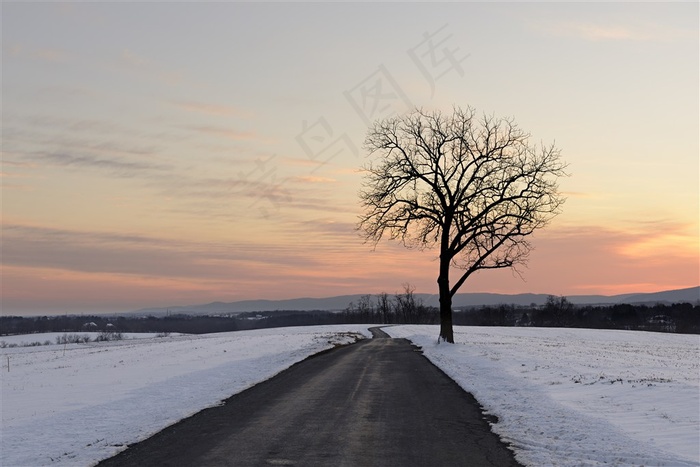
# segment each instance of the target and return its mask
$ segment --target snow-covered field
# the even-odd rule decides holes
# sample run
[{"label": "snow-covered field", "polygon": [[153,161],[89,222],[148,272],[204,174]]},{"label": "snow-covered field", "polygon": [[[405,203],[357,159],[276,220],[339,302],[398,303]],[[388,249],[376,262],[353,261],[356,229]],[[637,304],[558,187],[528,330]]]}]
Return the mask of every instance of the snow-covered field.
[{"label": "snow-covered field", "polygon": [[[18,335],[0,336],[0,348],[12,346],[18,346],[22,347],[36,345],[58,345],[57,339],[62,339],[73,336],[78,336],[86,340],[95,341],[103,333],[99,332],[50,332],[44,333]],[[134,339],[160,337],[162,333],[121,333],[121,340],[128,339]],[[168,333],[168,337],[182,335],[179,333]]]},{"label": "snow-covered field", "polygon": [[[455,327],[457,345],[436,344],[437,326],[398,326],[385,329],[393,336],[406,337],[423,348],[425,355],[474,395],[488,411],[500,419],[493,429],[514,447],[518,461],[528,465],[639,465],[700,466],[700,336],[637,332],[526,328]],[[125,445],[142,439],[177,421],[266,379],[307,356],[339,343],[353,341],[353,331],[369,337],[366,325],[287,328],[215,334],[138,339],[97,343],[5,348],[0,350],[0,372],[2,384],[0,459],[4,467],[54,465],[88,466],[123,449]]]},{"label": "snow-covered field", "polygon": [[[126,445],[145,438],[176,422],[272,376],[308,356],[341,343],[353,342],[355,338],[347,333],[360,333],[368,338],[367,326],[319,326],[144,339],[139,339],[94,343],[43,346],[0,349],[1,401],[0,465],[7,467],[70,466],[91,465],[124,449]],[[30,335],[25,340],[33,341],[37,335]]]},{"label": "snow-covered field", "polygon": [[437,344],[438,328],[433,326],[399,326],[384,329],[394,337],[405,337],[422,347],[425,355],[466,390],[472,393],[488,412],[500,418],[492,429],[514,447],[518,461],[531,466],[636,465],[700,466],[700,336],[640,332],[574,329],[455,327],[455,345]]}]

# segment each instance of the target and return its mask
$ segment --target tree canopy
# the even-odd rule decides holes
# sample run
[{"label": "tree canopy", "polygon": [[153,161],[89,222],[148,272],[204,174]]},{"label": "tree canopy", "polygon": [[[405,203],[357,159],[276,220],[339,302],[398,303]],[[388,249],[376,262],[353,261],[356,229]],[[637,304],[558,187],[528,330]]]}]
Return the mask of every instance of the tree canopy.
[{"label": "tree canopy", "polygon": [[[471,274],[479,270],[512,267],[525,263],[532,248],[528,238],[534,231],[543,227],[559,212],[564,200],[558,189],[557,178],[565,175],[566,165],[555,145],[532,144],[528,133],[520,129],[512,118],[477,117],[474,109],[455,108],[450,116],[438,111],[428,112],[418,109],[406,115],[377,121],[367,134],[364,146],[372,157],[366,167],[360,199],[364,210],[358,226],[365,238],[375,243],[384,238],[399,240],[408,247],[427,248],[439,246],[440,262],[438,280],[441,308],[441,337],[452,343],[451,299]],[[460,269],[456,282],[450,284],[450,268]]]}]

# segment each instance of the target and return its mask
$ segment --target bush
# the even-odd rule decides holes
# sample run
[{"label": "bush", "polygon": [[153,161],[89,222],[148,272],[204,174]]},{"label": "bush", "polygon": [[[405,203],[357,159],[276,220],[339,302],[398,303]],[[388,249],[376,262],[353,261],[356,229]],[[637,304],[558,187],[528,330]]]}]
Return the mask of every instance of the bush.
[{"label": "bush", "polygon": [[82,343],[87,343],[91,341],[89,335],[68,334],[64,334],[61,336],[56,336],[56,344]]},{"label": "bush", "polygon": [[122,340],[124,335],[120,332],[115,332],[103,331],[95,338],[95,342],[102,342],[107,341]]}]

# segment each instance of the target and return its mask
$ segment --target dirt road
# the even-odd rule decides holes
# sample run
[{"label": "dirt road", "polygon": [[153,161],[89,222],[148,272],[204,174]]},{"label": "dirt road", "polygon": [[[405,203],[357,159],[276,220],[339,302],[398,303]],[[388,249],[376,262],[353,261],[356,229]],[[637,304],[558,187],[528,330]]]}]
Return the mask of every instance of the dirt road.
[{"label": "dirt road", "polygon": [[511,453],[491,431],[476,401],[433,365],[408,341],[400,339],[374,338],[316,356],[296,365],[273,378],[227,400],[223,406],[205,410],[166,429],[150,438],[99,464],[103,467],[124,466],[262,466],[273,465],[308,466],[513,466],[517,465]]}]

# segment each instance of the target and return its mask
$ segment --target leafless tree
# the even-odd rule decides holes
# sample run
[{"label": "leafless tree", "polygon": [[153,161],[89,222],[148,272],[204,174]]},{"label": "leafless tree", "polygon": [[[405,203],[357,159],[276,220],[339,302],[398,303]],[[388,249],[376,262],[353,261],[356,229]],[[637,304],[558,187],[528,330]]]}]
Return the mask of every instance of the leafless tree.
[{"label": "leafless tree", "polygon": [[383,324],[389,324],[391,316],[391,305],[388,294],[383,292],[377,296],[377,310],[380,315]]},{"label": "leafless tree", "polygon": [[[534,231],[545,226],[560,210],[564,200],[559,192],[557,178],[565,175],[566,166],[554,144],[547,146],[530,144],[530,135],[519,128],[511,118],[478,117],[472,108],[455,108],[451,115],[415,110],[408,114],[377,121],[367,134],[364,146],[372,157],[366,166],[360,198],[364,209],[358,227],[366,239],[376,243],[383,238],[399,240],[406,246],[423,249],[439,246],[438,286],[440,301],[440,338],[454,343],[452,325],[452,297],[472,274],[480,270],[513,267],[526,262],[531,248],[528,238]],[[459,269],[455,283],[450,282],[451,269]]]}]

